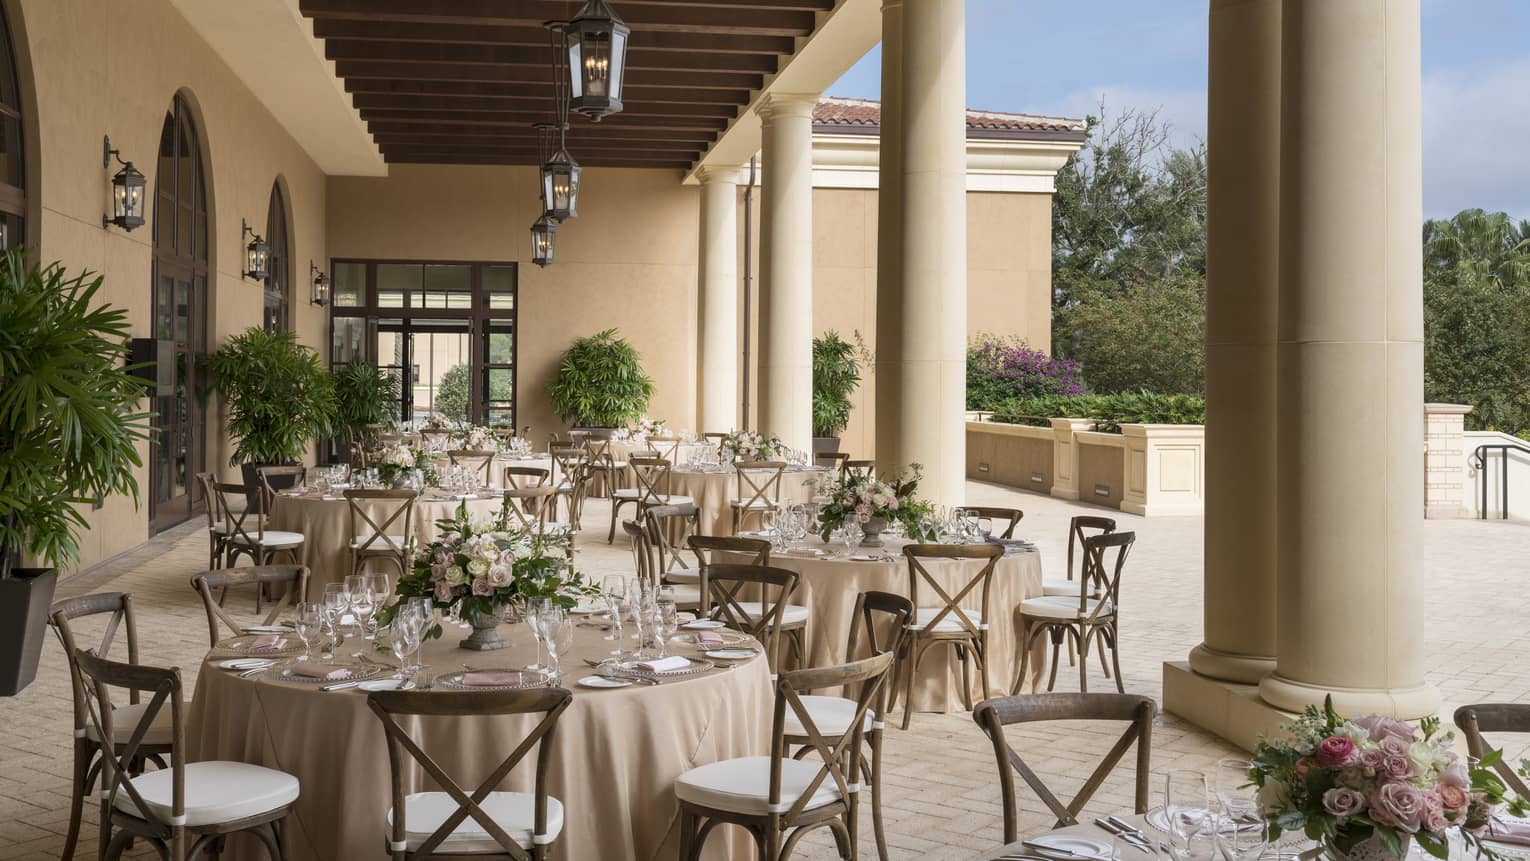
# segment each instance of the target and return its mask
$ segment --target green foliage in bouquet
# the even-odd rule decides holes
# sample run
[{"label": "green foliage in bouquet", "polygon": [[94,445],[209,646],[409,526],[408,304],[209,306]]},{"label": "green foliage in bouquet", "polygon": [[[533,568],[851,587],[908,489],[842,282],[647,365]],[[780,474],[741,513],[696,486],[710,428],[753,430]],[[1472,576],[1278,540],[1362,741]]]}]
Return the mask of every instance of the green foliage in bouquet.
[{"label": "green foliage in bouquet", "polygon": [[819,508],[819,535],[827,543],[832,532],[848,517],[855,517],[863,524],[874,518],[881,518],[888,522],[902,524],[906,535],[913,541],[933,540],[937,532],[932,522],[934,505],[915,496],[923,465],[916,463],[895,473],[878,477],[854,472],[818,491],[830,499]]}]

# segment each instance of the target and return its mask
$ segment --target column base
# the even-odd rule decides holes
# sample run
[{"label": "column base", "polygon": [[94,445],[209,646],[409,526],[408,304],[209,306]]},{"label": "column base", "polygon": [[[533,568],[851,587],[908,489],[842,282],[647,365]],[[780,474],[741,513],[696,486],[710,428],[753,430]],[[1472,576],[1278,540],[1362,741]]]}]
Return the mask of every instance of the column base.
[{"label": "column base", "polygon": [[1331,695],[1335,709],[1342,715],[1351,716],[1378,713],[1405,720],[1414,720],[1439,713],[1441,701],[1438,691],[1430,685],[1393,689],[1347,689],[1314,685],[1289,679],[1276,673],[1262,679],[1259,684],[1259,694],[1274,706],[1292,711],[1300,711],[1311,705],[1322,707],[1326,697]]},{"label": "column base", "polygon": [[1241,684],[1209,678],[1194,671],[1189,663],[1181,661],[1163,663],[1163,709],[1217,736],[1246,751],[1253,751],[1261,735],[1274,735],[1285,724],[1295,718],[1295,714],[1277,709],[1260,698],[1259,686],[1252,684]]},{"label": "column base", "polygon": [[1274,657],[1246,655],[1216,650],[1203,643],[1190,650],[1188,664],[1195,673],[1212,679],[1246,685],[1257,685],[1262,679],[1276,671],[1276,661]]}]

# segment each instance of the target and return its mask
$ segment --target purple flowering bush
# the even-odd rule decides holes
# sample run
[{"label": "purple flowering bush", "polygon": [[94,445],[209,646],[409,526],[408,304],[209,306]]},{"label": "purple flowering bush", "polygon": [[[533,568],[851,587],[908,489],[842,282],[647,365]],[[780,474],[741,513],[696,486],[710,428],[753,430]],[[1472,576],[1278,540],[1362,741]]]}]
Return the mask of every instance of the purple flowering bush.
[{"label": "purple flowering bush", "polygon": [[1014,399],[1051,395],[1074,396],[1088,394],[1079,367],[1073,360],[1055,358],[1041,351],[1029,348],[1022,339],[1012,336],[982,335],[969,344],[967,355],[967,409],[972,410],[991,410],[1002,402]]}]

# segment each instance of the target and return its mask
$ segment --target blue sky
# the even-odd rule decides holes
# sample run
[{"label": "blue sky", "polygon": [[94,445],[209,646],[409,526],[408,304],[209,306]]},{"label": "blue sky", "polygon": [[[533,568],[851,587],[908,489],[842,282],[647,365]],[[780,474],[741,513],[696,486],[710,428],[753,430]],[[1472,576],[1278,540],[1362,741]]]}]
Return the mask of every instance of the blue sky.
[{"label": "blue sky", "polygon": [[[1095,108],[1102,94],[1110,106],[1159,111],[1183,142],[1205,136],[1207,0],[968,0],[968,105],[993,110],[1081,116]],[[1439,217],[1471,206],[1508,211],[1517,218],[1530,218],[1530,0],[1423,0],[1424,200],[1426,216]],[[831,95],[877,98],[879,91],[880,51],[878,47],[828,90]]]}]

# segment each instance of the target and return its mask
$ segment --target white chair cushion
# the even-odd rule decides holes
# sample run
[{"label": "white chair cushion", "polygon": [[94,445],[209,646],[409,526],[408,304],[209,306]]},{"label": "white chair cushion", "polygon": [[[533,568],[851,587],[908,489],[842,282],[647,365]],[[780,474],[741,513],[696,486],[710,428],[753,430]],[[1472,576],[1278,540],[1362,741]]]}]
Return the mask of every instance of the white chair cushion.
[{"label": "white chair cushion", "polygon": [[[385,541],[383,536],[376,536],[366,548],[373,551],[391,551],[388,541],[392,542],[395,547],[404,547],[406,538],[402,535],[388,535]],[[362,549],[371,536],[367,538],[356,538],[351,543],[352,549]]]},{"label": "white chair cushion", "polygon": [[[564,808],[557,798],[549,796],[547,800],[547,834],[534,841],[534,794],[514,792],[492,792],[480,806],[521,847],[531,847],[534,842],[548,844],[556,840],[564,824]],[[423,792],[407,795],[405,799],[405,822],[407,847],[411,851],[417,850],[460,806],[445,792]],[[439,854],[503,853],[503,847],[470,816],[456,828],[436,849]],[[390,840],[393,812],[390,808],[387,821],[389,830],[384,838]]]},{"label": "white chair cushion", "polygon": [[[689,770],[677,778],[675,788],[676,798],[707,808],[743,814],[763,815],[771,812],[769,800],[771,756],[758,756],[723,760]],[[817,760],[803,761],[786,759],[781,762],[780,801],[776,812],[785,812],[794,805],[822,767]],[[841,800],[841,795],[832,777],[826,776],[804,809],[811,810]]]},{"label": "white chair cushion", "polygon": [[[848,733],[857,705],[856,701],[846,698],[814,695],[800,697],[818,732],[832,743],[835,737],[841,737]],[[785,715],[784,732],[786,736],[806,736],[806,731],[794,709],[788,704]],[[874,719],[872,710],[868,710],[863,719],[863,728],[867,733],[872,730]]]},{"label": "white chair cushion", "polygon": [[248,530],[248,539],[243,535],[236,535],[230,536],[230,540],[238,544],[258,543],[266,547],[280,547],[295,546],[303,544],[305,539],[302,533],[267,530],[262,535],[252,530]]},{"label": "white chair cushion", "polygon": [[700,594],[699,585],[673,585],[665,584],[661,593],[661,597],[670,597],[678,605],[700,605]]},{"label": "white chair cushion", "polygon": [[700,569],[690,568],[684,569],[674,569],[663,573],[662,578],[665,583],[684,583],[695,584],[700,582]]},{"label": "white chair cushion", "polygon": [[[782,611],[782,625],[790,625],[807,622],[809,614],[805,606],[787,604]],[[762,602],[740,601],[737,605],[756,622],[762,619],[765,610]]]},{"label": "white chair cushion", "polygon": [[[943,608],[918,608],[908,627],[914,630],[925,630],[940,612]],[[948,613],[935,625],[934,630],[938,632],[963,632],[968,630],[954,609]],[[976,610],[963,608],[963,615],[974,625],[980,628],[984,625],[981,613]]]},{"label": "white chair cushion", "polygon": [[732,506],[735,508],[757,510],[774,509],[779,508],[779,501],[772,499],[761,498],[752,500],[740,499],[732,499]]},{"label": "white chair cushion", "polygon": [[633,488],[619,488],[614,490],[610,494],[612,498],[616,499],[635,500],[641,497],[639,489]]},{"label": "white chair cushion", "polygon": [[1087,582],[1081,579],[1073,580],[1046,578],[1043,582],[1043,596],[1071,596],[1076,599],[1082,590]]},{"label": "white chair cushion", "polygon": [[[229,822],[270,812],[292,803],[299,797],[300,788],[298,778],[285,772],[240,762],[222,761],[206,761],[185,764],[185,825],[191,827]],[[151,815],[162,821],[168,820],[172,813],[173,770],[166,769],[149,772],[131,779],[132,784],[143,798]],[[129,815],[145,818],[125,791],[117,794],[115,802],[117,809]]]},{"label": "white chair cushion", "polygon": [[[1020,610],[1023,616],[1048,619],[1065,620],[1082,618],[1091,614],[1100,603],[1099,599],[1089,598],[1085,609],[1081,615],[1078,597],[1066,596],[1045,596],[1021,601]],[[1106,613],[1111,610],[1107,606]]]},{"label": "white chair cushion", "polygon": [[[115,742],[119,745],[124,745],[130,740],[147,708],[147,702],[138,704],[127,704],[113,708],[113,723],[112,730]],[[172,716],[170,706],[167,701],[158,711],[144,736],[142,743],[150,745],[169,745],[172,741]],[[87,738],[99,742],[100,738],[93,721],[88,720],[84,730]]]},{"label": "white chair cushion", "polygon": [[659,497],[663,504],[670,505],[675,505],[694,504],[694,498],[684,495],[671,494],[669,495],[662,495]]}]

